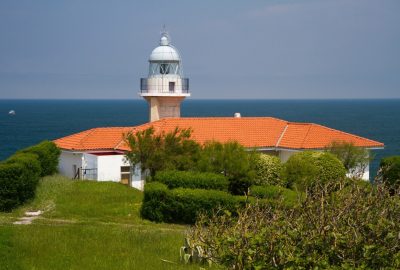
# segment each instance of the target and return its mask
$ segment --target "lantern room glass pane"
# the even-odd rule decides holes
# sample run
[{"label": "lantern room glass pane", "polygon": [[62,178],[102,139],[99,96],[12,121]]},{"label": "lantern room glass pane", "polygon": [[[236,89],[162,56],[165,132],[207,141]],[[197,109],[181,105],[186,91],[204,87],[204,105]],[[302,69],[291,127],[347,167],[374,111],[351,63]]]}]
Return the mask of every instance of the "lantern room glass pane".
[{"label": "lantern room glass pane", "polygon": [[155,75],[161,75],[159,74],[165,75],[169,74],[180,75],[180,67],[179,63],[150,63],[149,70],[149,74],[150,76]]}]

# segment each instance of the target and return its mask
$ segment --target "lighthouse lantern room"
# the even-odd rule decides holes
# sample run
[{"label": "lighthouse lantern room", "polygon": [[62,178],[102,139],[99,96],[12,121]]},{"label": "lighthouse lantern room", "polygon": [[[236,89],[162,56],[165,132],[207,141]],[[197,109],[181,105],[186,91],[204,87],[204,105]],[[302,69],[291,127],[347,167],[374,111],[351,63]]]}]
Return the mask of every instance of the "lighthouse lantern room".
[{"label": "lighthouse lantern room", "polygon": [[169,35],[164,31],[161,36],[160,43],[152,52],[149,58],[149,73],[147,78],[141,78],[141,90],[140,95],[149,103],[149,114],[150,122],[165,118],[176,117],[180,117],[180,104],[184,98],[190,96],[189,89],[189,78],[183,78],[182,62],[180,55],[177,49],[171,45]]}]

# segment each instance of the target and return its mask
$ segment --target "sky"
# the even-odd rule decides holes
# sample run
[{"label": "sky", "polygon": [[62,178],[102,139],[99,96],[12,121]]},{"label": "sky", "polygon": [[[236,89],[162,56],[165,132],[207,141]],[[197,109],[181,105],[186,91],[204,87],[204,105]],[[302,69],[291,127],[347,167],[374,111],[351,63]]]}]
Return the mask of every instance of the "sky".
[{"label": "sky", "polygon": [[183,59],[184,75],[190,79],[192,99],[315,99],[368,98],[400,98],[400,0],[313,0],[215,1],[204,0],[200,1],[66,0],[0,0],[0,99],[139,99],[140,77],[147,77],[149,55],[158,44],[162,28],[165,23],[174,46],[178,48]]}]

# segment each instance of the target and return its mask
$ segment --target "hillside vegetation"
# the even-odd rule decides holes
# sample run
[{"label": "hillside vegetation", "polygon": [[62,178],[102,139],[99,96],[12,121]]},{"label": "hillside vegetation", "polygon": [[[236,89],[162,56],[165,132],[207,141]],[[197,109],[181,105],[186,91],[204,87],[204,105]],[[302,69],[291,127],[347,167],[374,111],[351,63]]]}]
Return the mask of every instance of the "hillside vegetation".
[{"label": "hillside vegetation", "polygon": [[[118,183],[79,181],[75,181],[56,175],[41,179],[35,199],[31,202],[9,213],[0,213],[0,253],[1,269],[176,269],[199,269],[199,266],[183,265],[179,263],[179,249],[183,241],[185,226],[166,224],[157,224],[141,219],[139,212],[143,196],[141,192]],[[44,210],[43,214],[30,225],[13,225],[15,221],[22,217],[27,210]]]}]

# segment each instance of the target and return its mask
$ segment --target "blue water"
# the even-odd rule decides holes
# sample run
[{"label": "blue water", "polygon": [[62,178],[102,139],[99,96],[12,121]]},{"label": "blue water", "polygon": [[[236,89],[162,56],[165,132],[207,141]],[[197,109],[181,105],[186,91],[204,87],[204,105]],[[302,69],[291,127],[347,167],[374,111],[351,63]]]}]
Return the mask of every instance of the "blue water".
[{"label": "blue water", "polygon": [[[385,150],[374,150],[375,158],[371,167],[371,173],[376,172],[379,161],[383,156],[400,155],[400,99],[393,100],[211,100],[188,100],[182,103],[182,116],[232,116],[236,112],[240,112],[244,116],[272,116],[291,121],[312,122],[324,125],[379,141],[385,143]],[[148,120],[147,105],[144,100],[0,100],[0,160],[4,159],[19,149],[35,144],[45,139],[51,140],[90,128],[104,126],[131,126],[144,123]],[[16,114],[12,116],[8,115],[9,110],[15,110]]]}]

